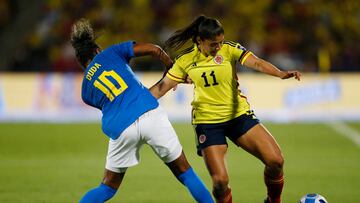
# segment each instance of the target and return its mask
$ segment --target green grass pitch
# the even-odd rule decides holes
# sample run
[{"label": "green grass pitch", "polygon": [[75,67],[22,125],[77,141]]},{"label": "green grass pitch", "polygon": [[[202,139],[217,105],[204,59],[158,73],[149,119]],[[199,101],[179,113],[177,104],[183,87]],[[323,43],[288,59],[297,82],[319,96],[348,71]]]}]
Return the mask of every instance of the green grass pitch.
[{"label": "green grass pitch", "polygon": [[[54,203],[77,202],[86,191],[100,183],[103,173],[107,148],[107,139],[102,133],[99,124],[39,124],[1,123],[0,128],[0,202],[13,203]],[[330,203],[360,203],[360,148],[346,138],[340,135],[324,124],[297,123],[287,124],[269,124],[265,124],[279,142],[285,157],[285,187],[283,193],[283,203],[295,203],[306,193],[315,192],[324,195]],[[185,188],[175,179],[167,168],[156,156],[149,147],[145,146],[141,151],[141,164],[129,169],[123,183],[115,197],[109,202],[130,203],[176,203],[193,202]],[[262,201],[266,193],[262,175],[263,167],[261,162],[234,145],[230,143],[229,152],[227,158],[234,203],[258,203]],[[192,127],[188,124],[174,124],[183,145],[185,153],[193,167],[201,177],[210,190],[211,182],[201,158],[195,155],[194,137]],[[360,123],[349,123],[350,126],[360,132]]]}]

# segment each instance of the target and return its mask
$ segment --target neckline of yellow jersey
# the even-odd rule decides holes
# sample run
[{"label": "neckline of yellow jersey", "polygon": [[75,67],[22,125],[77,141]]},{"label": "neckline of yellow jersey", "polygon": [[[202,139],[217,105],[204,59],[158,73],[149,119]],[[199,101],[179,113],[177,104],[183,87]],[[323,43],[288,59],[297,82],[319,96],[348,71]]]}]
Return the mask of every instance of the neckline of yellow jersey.
[{"label": "neckline of yellow jersey", "polygon": [[202,53],[198,47],[198,46],[195,42],[194,45],[194,50],[197,54],[198,55],[200,56],[199,59],[211,59],[215,57],[209,54],[208,56],[206,56]]}]

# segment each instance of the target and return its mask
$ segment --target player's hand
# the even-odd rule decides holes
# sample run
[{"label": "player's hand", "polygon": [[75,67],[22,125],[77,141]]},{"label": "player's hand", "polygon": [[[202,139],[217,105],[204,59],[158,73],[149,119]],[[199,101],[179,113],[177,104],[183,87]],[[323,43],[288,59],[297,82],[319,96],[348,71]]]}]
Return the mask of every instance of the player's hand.
[{"label": "player's hand", "polygon": [[282,71],[281,79],[286,79],[294,77],[296,80],[300,81],[301,77],[301,73],[298,71]]},{"label": "player's hand", "polygon": [[193,84],[193,82],[189,76],[187,75],[184,83],[187,84]]}]

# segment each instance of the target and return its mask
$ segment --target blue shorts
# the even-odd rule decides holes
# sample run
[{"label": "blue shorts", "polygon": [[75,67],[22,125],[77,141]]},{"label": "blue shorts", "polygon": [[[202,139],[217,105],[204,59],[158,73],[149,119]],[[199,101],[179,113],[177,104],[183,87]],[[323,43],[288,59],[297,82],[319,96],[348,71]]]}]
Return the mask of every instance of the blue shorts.
[{"label": "blue shorts", "polygon": [[261,123],[256,117],[253,111],[248,111],[248,112],[238,117],[226,122],[213,124],[199,124],[193,125],[196,133],[196,137],[197,153],[201,157],[201,150],[209,146],[216,145],[220,145],[227,144],[226,137],[228,137],[232,142],[236,144],[236,140],[257,124]]}]

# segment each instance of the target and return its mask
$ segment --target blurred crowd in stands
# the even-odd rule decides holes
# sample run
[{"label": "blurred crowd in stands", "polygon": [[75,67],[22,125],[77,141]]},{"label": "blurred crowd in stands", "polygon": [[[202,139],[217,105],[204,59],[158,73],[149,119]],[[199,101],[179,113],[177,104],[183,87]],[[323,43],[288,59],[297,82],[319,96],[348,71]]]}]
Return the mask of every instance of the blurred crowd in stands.
[{"label": "blurred crowd in stands", "polygon": [[7,0],[1,0],[0,3],[0,33],[9,25],[14,18],[17,12],[17,4],[15,1]]},{"label": "blurred crowd in stands", "polygon": [[[72,25],[77,19],[86,18],[92,22],[98,37],[97,42],[103,47],[126,40],[134,40],[140,42],[150,42],[162,45],[172,32],[190,23],[197,15],[202,14],[217,18],[224,26],[226,39],[239,42],[248,49],[284,69],[297,69],[307,72],[341,72],[360,71],[360,0],[254,0],[250,1],[228,0],[105,0],[84,0],[80,1],[68,0],[48,0],[41,4],[42,19],[34,27],[31,33],[27,33],[27,39],[22,46],[21,50],[17,50],[10,62],[8,70],[13,71],[29,70],[34,71],[51,71],[68,72],[81,71],[80,66],[76,63],[73,51],[69,43],[69,35]],[[0,33],[10,24],[16,12],[16,6],[12,5],[13,0],[0,0]],[[141,60],[135,60],[134,68],[138,71],[153,71],[162,70],[162,65],[152,58],[145,58]]]}]

